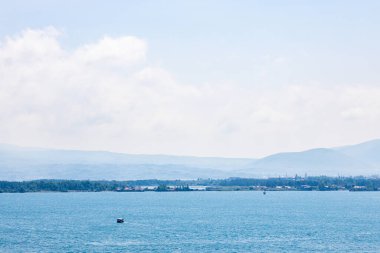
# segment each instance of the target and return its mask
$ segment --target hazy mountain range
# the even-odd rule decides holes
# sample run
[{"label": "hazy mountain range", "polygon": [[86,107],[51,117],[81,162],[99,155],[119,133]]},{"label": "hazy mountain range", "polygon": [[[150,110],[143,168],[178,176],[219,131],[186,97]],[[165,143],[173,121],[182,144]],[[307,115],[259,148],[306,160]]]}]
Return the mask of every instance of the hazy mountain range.
[{"label": "hazy mountain range", "polygon": [[321,148],[298,152],[277,153],[260,159],[203,157],[159,155],[138,155],[98,151],[61,150],[36,148],[27,148],[4,144],[0,144],[0,180],[19,180],[42,179],[105,179],[109,180],[142,179],[185,179],[208,178],[243,177],[292,176],[296,174],[301,175],[328,175],[332,176],[343,175],[349,176],[362,175],[380,175],[380,140],[374,140],[355,145],[335,148]]}]

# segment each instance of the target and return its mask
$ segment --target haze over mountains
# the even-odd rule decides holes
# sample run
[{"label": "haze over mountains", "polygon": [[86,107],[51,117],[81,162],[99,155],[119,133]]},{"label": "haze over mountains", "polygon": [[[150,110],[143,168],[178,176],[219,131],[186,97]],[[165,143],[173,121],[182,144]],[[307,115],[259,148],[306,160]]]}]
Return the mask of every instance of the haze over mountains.
[{"label": "haze over mountains", "polygon": [[0,146],[0,180],[62,179],[122,180],[131,179],[186,179],[209,178],[244,177],[291,176],[297,175],[325,175],[332,176],[343,175],[347,176],[364,175],[380,175],[380,140],[373,140],[360,144],[335,148],[321,148],[298,152],[279,153],[259,159],[203,157],[159,155],[137,155],[98,151],[59,150],[52,149],[26,148],[4,144]]}]

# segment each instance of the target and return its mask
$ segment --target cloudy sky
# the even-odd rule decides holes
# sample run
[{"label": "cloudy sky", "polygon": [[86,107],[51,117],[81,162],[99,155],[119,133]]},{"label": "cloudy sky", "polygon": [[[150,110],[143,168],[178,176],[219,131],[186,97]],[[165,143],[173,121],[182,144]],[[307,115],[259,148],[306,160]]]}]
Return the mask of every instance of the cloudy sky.
[{"label": "cloudy sky", "polygon": [[145,0],[121,1],[21,1],[13,0],[0,3],[0,142],[18,145],[72,149],[105,150],[132,153],[241,157],[259,157],[281,151],[295,151],[317,147],[329,147],[356,143],[380,137],[380,1],[320,0],[216,1],[207,0],[191,1],[151,1]]}]

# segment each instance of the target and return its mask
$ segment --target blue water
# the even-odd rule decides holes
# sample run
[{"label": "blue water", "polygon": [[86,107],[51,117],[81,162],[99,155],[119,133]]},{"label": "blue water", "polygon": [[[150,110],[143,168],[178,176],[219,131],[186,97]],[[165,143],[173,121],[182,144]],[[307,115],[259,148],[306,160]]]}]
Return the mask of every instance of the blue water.
[{"label": "blue water", "polygon": [[[259,192],[196,192],[158,193],[154,192],[134,193],[119,193],[103,192],[101,193],[46,193],[0,194],[0,252],[216,252],[380,252],[380,192],[269,192],[266,196]],[[125,218],[125,224],[116,224],[117,217]]]}]

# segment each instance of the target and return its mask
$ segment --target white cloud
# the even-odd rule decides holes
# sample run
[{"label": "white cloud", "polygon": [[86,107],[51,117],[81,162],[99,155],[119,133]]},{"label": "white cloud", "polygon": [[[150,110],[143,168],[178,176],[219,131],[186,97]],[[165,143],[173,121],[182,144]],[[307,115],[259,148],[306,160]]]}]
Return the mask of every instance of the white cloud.
[{"label": "white cloud", "polygon": [[[26,30],[17,35],[4,38],[0,45],[0,141],[22,145],[90,149],[102,149],[136,153],[155,153],[242,156],[255,156],[283,150],[290,150],[354,142],[375,137],[380,129],[380,88],[372,85],[342,86],[312,84],[268,86],[264,83],[250,86],[235,83],[186,85],[178,82],[169,71],[149,64],[146,41],[132,36],[120,37],[105,37],[96,42],[70,50],[63,49],[59,41],[60,32],[52,27],[39,30]],[[283,57],[275,58],[276,69],[287,63]],[[266,73],[270,76],[271,69],[266,69]]]},{"label": "white cloud", "polygon": [[19,35],[11,37],[6,37],[1,44],[1,56],[3,64],[9,64],[22,63],[26,64],[33,63],[40,61],[45,61],[51,58],[56,58],[62,55],[63,52],[57,39],[59,35],[59,31],[52,27],[47,28],[42,30],[34,30],[28,29],[24,31]]},{"label": "white cloud", "polygon": [[85,64],[97,64],[101,66],[128,66],[137,64],[145,61],[147,46],[144,40],[132,36],[128,36],[119,38],[113,38],[106,36],[97,42],[92,44],[85,45],[77,50],[76,51],[73,56],[75,61],[79,62],[83,62]]}]

